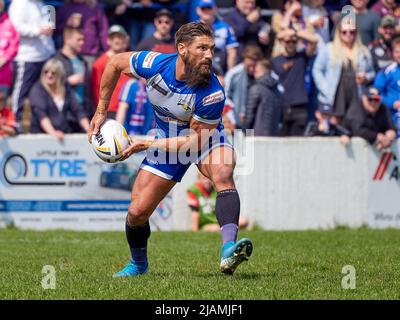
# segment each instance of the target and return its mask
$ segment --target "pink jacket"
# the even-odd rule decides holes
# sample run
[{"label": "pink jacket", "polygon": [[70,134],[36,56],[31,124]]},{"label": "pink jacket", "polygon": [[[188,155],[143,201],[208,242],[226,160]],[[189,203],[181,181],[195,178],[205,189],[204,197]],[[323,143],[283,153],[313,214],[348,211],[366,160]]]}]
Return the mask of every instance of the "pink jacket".
[{"label": "pink jacket", "polygon": [[19,35],[12,24],[6,12],[0,15],[0,57],[6,60],[6,62],[0,69],[0,86],[11,86],[13,78],[12,66],[12,62],[16,55],[17,55],[19,43]]}]

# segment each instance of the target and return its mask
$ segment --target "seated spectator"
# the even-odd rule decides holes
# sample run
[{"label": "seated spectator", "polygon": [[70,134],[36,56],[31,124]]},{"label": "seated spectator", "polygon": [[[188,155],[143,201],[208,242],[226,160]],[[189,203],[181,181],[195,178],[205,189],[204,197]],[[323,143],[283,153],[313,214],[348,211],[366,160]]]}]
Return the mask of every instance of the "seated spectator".
[{"label": "seated spectator", "polygon": [[367,3],[368,5],[369,0],[351,0],[351,5],[354,7],[356,15],[356,25],[358,30],[360,34],[362,43],[366,46],[377,39],[379,38],[378,30],[380,22],[380,18],[378,14],[372,10],[368,10]]},{"label": "seated spectator", "polygon": [[222,15],[223,20],[231,26],[234,31],[234,33],[239,44],[237,54],[238,62],[241,62],[242,55],[245,47],[249,45],[256,45],[260,47],[263,52],[268,50],[270,27],[266,22],[262,20],[260,8],[256,7],[256,0],[236,0],[236,5],[225,13]]},{"label": "seated spectator", "polygon": [[312,121],[308,123],[305,131],[304,136],[310,137],[315,136],[323,136],[327,137],[338,136],[346,135],[350,137],[351,136],[351,132],[341,125],[339,123],[338,119],[334,114],[332,106],[328,105],[319,105],[317,110],[315,111],[315,115],[316,121]]},{"label": "seated spectator", "polygon": [[315,84],[318,90],[318,100],[319,104],[333,106],[334,113],[339,119],[343,118],[349,108],[359,103],[359,95],[361,91],[361,86],[373,80],[375,73],[373,66],[372,58],[368,49],[362,44],[354,22],[345,18],[340,21],[338,26],[335,31],[334,40],[328,44],[318,54],[314,63],[312,72]]},{"label": "seated spectator", "polygon": [[85,41],[81,52],[87,61],[90,69],[94,60],[100,53],[105,51],[108,49],[107,44],[108,21],[101,4],[99,4],[97,0],[67,0],[65,4],[59,8],[56,15],[57,24],[57,34],[61,36],[65,26],[69,26],[83,29]]},{"label": "seated spectator", "polygon": [[0,90],[0,137],[14,136],[16,133],[16,126],[15,117],[10,107],[7,106],[7,96],[5,92]]},{"label": "seated spectator", "polygon": [[254,136],[279,136],[279,126],[281,121],[283,109],[283,95],[284,91],[283,87],[279,82],[277,76],[273,74],[270,61],[264,59],[257,62],[254,75],[256,81],[250,88],[248,95],[246,108],[245,123],[245,128],[254,128]]},{"label": "seated spectator", "polygon": [[[216,215],[215,206],[217,195],[217,193],[213,186],[211,181],[200,173],[198,179],[187,191],[188,204],[191,210],[192,216],[192,231],[197,231],[201,230],[206,231],[219,231],[220,227]],[[246,228],[248,224],[247,219],[241,216],[239,220],[239,228]]]},{"label": "seated spectator", "polygon": [[66,26],[63,32],[63,46],[57,53],[54,58],[58,59],[63,65],[67,81],[71,87],[78,103],[84,107],[86,113],[90,118],[94,113],[93,101],[90,88],[90,71],[87,63],[81,54],[84,43],[85,42],[83,30],[79,28]]},{"label": "seated spectator", "polygon": [[82,106],[77,101],[73,92],[65,81],[65,74],[62,63],[56,59],[50,59],[44,66],[39,81],[33,87],[29,95],[29,99],[31,104],[32,113],[31,126],[31,133],[46,133],[51,135],[61,142],[64,138],[64,134],[69,133],[73,133],[73,128],[78,121],[84,131],[88,133],[89,127],[89,120]]},{"label": "seated spectator", "polygon": [[120,101],[116,117],[117,121],[123,124],[129,135],[146,135],[151,129],[155,127],[155,122],[153,109],[148,99],[145,84],[145,80],[141,79],[140,80],[132,79],[125,83],[120,93],[119,99]]},{"label": "seated spectator", "polygon": [[17,55],[19,43],[19,35],[15,29],[9,18],[7,14],[4,10],[4,0],[0,0],[0,91],[6,94],[6,98],[9,94],[13,80],[13,73],[12,62],[16,55]]},{"label": "seated spectator", "polygon": [[38,0],[19,0],[17,1],[12,1],[9,10],[9,15],[12,22],[20,37],[20,42],[17,56],[14,60],[14,67],[15,81],[12,96],[12,107],[18,123],[22,120],[23,106],[24,101],[28,96],[32,86],[36,83],[40,76],[43,65],[55,52],[53,38],[52,40],[53,29],[49,26],[43,26],[42,21],[42,10],[44,5],[42,1]]},{"label": "seated spectator", "polygon": [[[307,121],[308,115],[308,97],[305,82],[305,76],[309,59],[314,54],[318,40],[316,36],[302,29],[296,31],[292,29],[287,29],[278,33],[278,38],[283,44],[284,53],[272,59],[272,66],[274,71],[279,77],[280,81],[288,94],[285,95],[285,103],[286,107],[283,115],[282,136],[303,136]],[[305,51],[297,52],[298,40],[307,40],[307,46]]]},{"label": "seated spectator", "polygon": [[379,72],[375,80],[374,85],[380,92],[382,97],[382,102],[390,111],[392,118],[393,122],[397,128],[397,134],[400,138],[400,36],[392,41],[392,45],[394,62],[384,69]]},{"label": "seated spectator", "polygon": [[[283,31],[289,29],[293,29],[297,31],[301,30],[305,30],[308,34],[314,34],[315,31],[312,25],[303,17],[302,12],[302,6],[301,1],[295,0],[285,0],[283,6],[282,10],[275,13],[272,17],[272,29],[277,36]],[[272,58],[282,54],[284,50],[282,43],[280,39],[276,38],[274,44],[272,54]],[[302,50],[306,45],[306,41],[298,41],[298,50]]]},{"label": "seated spectator", "polygon": [[172,53],[176,52],[174,38],[172,34],[172,30],[174,25],[174,20],[171,11],[166,9],[162,9],[157,12],[154,21],[155,31],[152,35],[142,40],[137,46],[136,51],[154,51],[164,53]]},{"label": "seated spectator", "polygon": [[[373,87],[367,87],[364,91],[362,95],[361,103],[355,106],[347,113],[343,123],[344,127],[350,131],[353,136],[361,137],[368,141],[370,144],[374,144],[377,150],[379,151],[385,148],[389,148],[394,140],[396,139],[396,132],[387,108],[381,104],[381,98],[379,94],[379,90]],[[341,143],[344,145],[348,145],[350,140],[348,135],[341,136]]]},{"label": "seated spectator", "polygon": [[237,49],[239,45],[237,41],[232,27],[217,17],[217,7],[214,0],[203,0],[198,3],[197,11],[201,22],[205,23],[211,26],[214,32],[215,49],[214,54],[214,62],[220,65],[225,72],[236,65],[237,55]]},{"label": "seated spectator", "polygon": [[245,110],[248,92],[248,90],[254,82],[254,73],[256,62],[263,58],[263,54],[261,50],[258,46],[251,45],[246,47],[243,53],[243,62],[237,65],[226,73],[225,78],[225,90],[226,98],[230,99],[233,102],[234,106],[235,121],[238,128],[242,127],[245,116]]},{"label": "seated spectator", "polygon": [[377,72],[381,69],[386,67],[393,62],[393,59],[391,46],[391,42],[395,33],[396,22],[394,18],[390,16],[386,16],[381,19],[380,26],[378,30],[379,34],[379,38],[370,44],[368,47],[371,53],[373,59],[375,71]]},{"label": "seated spectator", "polygon": [[[129,37],[125,29],[119,25],[114,25],[109,28],[107,41],[108,43],[109,49],[98,58],[97,58],[93,64],[91,79],[91,88],[94,102],[94,106],[98,106],[99,100],[101,78],[107,63],[110,58],[115,55],[127,51],[129,44]],[[123,85],[130,79],[126,74],[121,74],[113,93],[109,104],[108,117],[114,119],[118,110],[119,98],[118,98]]]}]

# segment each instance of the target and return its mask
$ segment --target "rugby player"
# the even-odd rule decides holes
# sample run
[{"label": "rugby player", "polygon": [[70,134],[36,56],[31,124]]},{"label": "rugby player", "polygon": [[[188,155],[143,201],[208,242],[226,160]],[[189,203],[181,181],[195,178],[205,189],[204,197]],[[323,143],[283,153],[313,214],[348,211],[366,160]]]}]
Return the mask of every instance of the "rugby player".
[{"label": "rugby player", "polygon": [[[212,30],[208,25],[200,22],[184,24],[175,34],[175,45],[178,52],[171,54],[164,54],[146,51],[121,53],[111,57],[102,76],[100,88],[100,100],[90,124],[89,141],[92,135],[97,133],[101,125],[107,119],[107,111],[111,96],[121,73],[146,80],[146,88],[149,100],[154,108],[157,126],[157,135],[153,141],[133,139],[129,147],[123,153],[122,160],[137,152],[146,151],[146,157],[142,163],[133,187],[125,227],[127,240],[131,251],[131,259],[123,269],[113,276],[117,277],[137,276],[148,272],[147,244],[150,234],[149,218],[160,202],[183,176],[192,162],[196,164],[201,173],[212,181],[218,194],[216,201],[216,214],[222,235],[222,244],[220,266],[221,271],[227,274],[232,274],[240,263],[248,259],[254,249],[252,243],[247,237],[237,241],[238,226],[240,210],[240,199],[233,180],[233,172],[235,165],[235,156],[233,148],[224,135],[221,117],[225,99],[224,91],[212,69],[213,52],[215,47]],[[182,156],[188,155],[190,161],[182,161]]]}]

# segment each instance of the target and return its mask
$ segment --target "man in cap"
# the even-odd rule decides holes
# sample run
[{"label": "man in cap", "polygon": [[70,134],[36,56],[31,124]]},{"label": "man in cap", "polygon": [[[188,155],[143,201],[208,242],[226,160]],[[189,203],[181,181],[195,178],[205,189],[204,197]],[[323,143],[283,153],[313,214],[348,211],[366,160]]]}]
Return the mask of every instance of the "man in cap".
[{"label": "man in cap", "polygon": [[237,41],[233,30],[231,26],[217,17],[217,11],[218,9],[214,0],[201,0],[198,4],[196,10],[201,22],[205,23],[212,27],[214,34],[215,48],[214,63],[218,64],[224,71],[224,72],[234,67],[237,61],[237,49],[239,45]]},{"label": "man in cap", "polygon": [[393,62],[393,59],[391,46],[391,42],[395,33],[396,19],[388,15],[382,18],[378,30],[379,38],[372,42],[368,47],[371,53],[373,60],[375,71],[377,72],[381,69],[386,67]]},{"label": "man in cap", "polygon": [[[105,69],[107,63],[110,58],[111,57],[119,53],[125,52],[127,50],[129,43],[129,37],[126,31],[122,26],[118,25],[112,25],[108,31],[108,37],[107,41],[109,49],[105,52],[98,58],[94,62],[92,71],[91,80],[91,87],[93,95],[94,101],[94,105],[97,105],[99,101],[99,97],[100,83],[102,75]],[[115,118],[118,107],[119,100],[118,99],[118,95],[122,87],[127,80],[130,78],[122,73],[111,98],[109,109],[109,118]]]},{"label": "man in cap", "polygon": [[138,45],[136,49],[138,51],[153,51],[163,53],[174,53],[176,50],[173,36],[172,31],[174,25],[174,21],[173,17],[172,12],[167,9],[160,9],[156,14],[154,19],[155,31],[152,35],[142,40]]},{"label": "man in cap", "polygon": [[[374,87],[366,87],[363,91],[360,104],[349,110],[345,117],[343,124],[348,130],[350,130],[353,136],[361,137],[368,141],[370,144],[374,144],[378,151],[389,147],[396,138],[396,132],[388,109],[382,105],[380,93],[378,89]],[[342,144],[347,145],[349,142],[349,136],[342,136],[341,139]]]}]

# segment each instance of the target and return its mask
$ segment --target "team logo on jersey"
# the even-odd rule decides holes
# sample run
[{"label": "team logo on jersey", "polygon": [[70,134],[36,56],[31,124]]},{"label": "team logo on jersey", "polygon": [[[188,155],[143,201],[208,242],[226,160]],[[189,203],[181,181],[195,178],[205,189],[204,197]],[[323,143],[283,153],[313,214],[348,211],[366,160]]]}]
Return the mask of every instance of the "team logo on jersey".
[{"label": "team logo on jersey", "polygon": [[218,102],[223,101],[224,97],[224,94],[222,90],[220,90],[216,92],[203,98],[202,102],[204,107],[205,106],[210,105]]},{"label": "team logo on jersey", "polygon": [[144,59],[143,64],[143,68],[151,68],[155,59],[161,53],[157,52],[149,52]]},{"label": "team logo on jersey", "polygon": [[167,90],[163,88],[154,81],[156,80],[152,80],[150,84],[149,85],[154,88],[154,89],[160,93],[165,96],[169,93],[168,92]]},{"label": "team logo on jersey", "polygon": [[185,101],[181,99],[180,99],[178,103],[178,106],[182,106],[183,109],[187,111],[190,110],[191,110],[190,105]]}]

